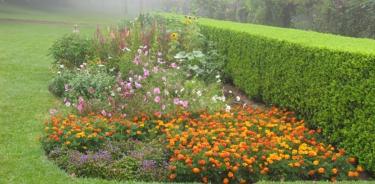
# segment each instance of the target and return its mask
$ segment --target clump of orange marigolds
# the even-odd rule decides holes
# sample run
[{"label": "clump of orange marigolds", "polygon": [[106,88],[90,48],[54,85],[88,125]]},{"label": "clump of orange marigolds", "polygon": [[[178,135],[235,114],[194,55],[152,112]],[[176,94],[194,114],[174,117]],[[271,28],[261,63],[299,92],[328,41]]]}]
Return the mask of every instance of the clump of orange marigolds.
[{"label": "clump of orange marigolds", "polygon": [[322,143],[319,139],[320,130],[309,130],[302,121],[297,120],[293,113],[273,108],[269,110],[263,110],[250,107],[245,108],[236,107],[230,112],[223,111],[210,114],[205,112],[199,113],[193,113],[183,112],[172,115],[157,115],[153,117],[139,116],[129,120],[123,117],[105,117],[101,115],[90,115],[86,117],[78,117],[71,115],[65,118],[54,116],[46,124],[46,136],[43,141],[47,147],[62,146],[85,151],[97,148],[106,141],[134,139],[143,140],[152,139],[157,136],[165,139],[165,149],[170,151],[169,166],[169,176],[165,177],[172,181],[196,181],[206,183],[249,183],[261,180],[329,180],[333,181],[345,179],[357,179],[364,170],[362,166],[357,165],[355,157],[348,157],[343,149],[337,150],[332,146]]},{"label": "clump of orange marigolds", "polygon": [[52,116],[50,120],[45,123],[45,131],[46,135],[42,141],[44,146],[47,151],[58,146],[83,151],[99,149],[106,141],[130,139],[132,138],[141,140],[145,138],[145,132],[150,133],[148,132],[149,128],[145,126],[145,122],[148,120],[146,116],[135,117],[134,119],[128,120],[120,116],[108,117],[101,115],[91,114],[87,116],[81,117],[74,115],[70,115],[64,118],[60,116]]},{"label": "clump of orange marigolds", "polygon": [[236,107],[231,113],[225,112],[220,112],[213,114],[204,113],[200,114],[184,114],[164,122],[160,120],[157,122],[163,130],[168,140],[168,148],[172,153],[170,160],[170,178],[175,181],[186,181],[188,177],[193,181],[220,183],[245,183],[254,182],[261,179],[268,180],[290,180],[305,179],[310,180],[329,179],[333,181],[340,179],[357,178],[363,170],[362,166],[355,167],[350,162],[354,159],[346,156],[344,150],[337,150],[332,146],[321,143],[318,138],[320,130],[309,130],[302,121],[298,121],[292,113],[273,108],[269,111],[251,108]]}]

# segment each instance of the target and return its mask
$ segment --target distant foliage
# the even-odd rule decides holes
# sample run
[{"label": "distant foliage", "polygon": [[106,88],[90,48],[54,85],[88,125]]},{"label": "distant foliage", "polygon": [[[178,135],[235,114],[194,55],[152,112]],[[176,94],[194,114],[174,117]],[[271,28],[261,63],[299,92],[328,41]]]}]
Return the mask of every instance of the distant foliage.
[{"label": "distant foliage", "polygon": [[[208,0],[204,1],[198,0],[189,0],[189,8],[176,8],[172,10],[179,10],[183,12],[212,18],[254,23],[285,27],[313,30],[357,37],[364,37],[375,38],[375,26],[373,22],[375,21],[375,1],[371,0]],[[177,0],[181,3],[174,3],[173,6],[186,6],[187,3],[182,3],[184,0]],[[167,0],[170,1],[176,1],[174,0]]]}]

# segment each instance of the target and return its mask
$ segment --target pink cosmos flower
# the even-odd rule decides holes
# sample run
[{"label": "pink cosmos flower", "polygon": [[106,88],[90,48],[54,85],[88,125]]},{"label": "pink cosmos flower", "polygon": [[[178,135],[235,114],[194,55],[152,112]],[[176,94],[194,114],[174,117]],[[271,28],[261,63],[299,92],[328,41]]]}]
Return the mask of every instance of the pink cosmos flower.
[{"label": "pink cosmos flower", "polygon": [[144,75],[143,75],[146,79],[150,74],[150,73],[147,69],[143,69],[144,71]]},{"label": "pink cosmos flower", "polygon": [[171,66],[173,68],[177,68],[177,64],[176,63],[172,63]]},{"label": "pink cosmos flower", "polygon": [[135,86],[137,89],[142,88],[142,85],[140,83],[136,82],[135,81]]},{"label": "pink cosmos flower", "polygon": [[50,109],[50,111],[49,109],[50,115],[54,116],[55,115],[58,113],[58,110],[54,109]]},{"label": "pink cosmos flower", "polygon": [[157,103],[160,103],[161,98],[159,97],[161,96],[156,96],[154,100],[156,104]]},{"label": "pink cosmos flower", "polygon": [[180,104],[185,108],[187,108],[189,104],[189,102],[187,101],[180,101]]},{"label": "pink cosmos flower", "polygon": [[161,93],[160,88],[156,87],[158,88],[154,88],[153,93],[158,95],[159,94]]},{"label": "pink cosmos flower", "polygon": [[83,97],[79,97],[77,106],[77,110],[80,112],[78,113],[82,113],[84,109],[85,105],[85,101],[84,101]]},{"label": "pink cosmos flower", "polygon": [[180,103],[180,99],[178,98],[174,98],[173,102],[175,105],[179,105]]}]

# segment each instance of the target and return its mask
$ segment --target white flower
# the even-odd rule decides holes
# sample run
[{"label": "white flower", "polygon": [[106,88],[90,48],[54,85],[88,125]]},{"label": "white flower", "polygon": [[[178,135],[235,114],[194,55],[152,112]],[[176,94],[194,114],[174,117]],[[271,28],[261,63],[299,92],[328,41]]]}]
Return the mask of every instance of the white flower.
[{"label": "white flower", "polygon": [[236,99],[237,102],[241,101],[241,100],[240,96],[237,96]]},{"label": "white flower", "polygon": [[179,91],[182,93],[185,89],[186,88],[183,88]]},{"label": "white flower", "polygon": [[196,92],[199,98],[200,97],[202,96],[202,91],[199,90]]},{"label": "white flower", "polygon": [[216,95],[212,97],[211,100],[216,103],[217,101],[218,96]]},{"label": "white flower", "polygon": [[233,93],[230,89],[229,92],[231,95]]},{"label": "white flower", "polygon": [[111,59],[113,58],[110,56],[108,56],[109,61]]},{"label": "white flower", "polygon": [[169,96],[170,92],[169,94],[169,91],[165,89],[164,92],[165,95],[168,96]]},{"label": "white flower", "polygon": [[220,75],[216,75],[216,79],[220,79],[221,76]]},{"label": "white flower", "polygon": [[64,67],[64,65],[60,65],[60,68],[63,69]]},{"label": "white flower", "polygon": [[132,82],[133,80],[133,78],[129,77],[129,81]]},{"label": "white flower", "polygon": [[112,90],[111,92],[111,96],[114,97],[115,97],[115,94]]},{"label": "white flower", "polygon": [[121,92],[122,88],[120,87],[118,87],[117,90],[119,92]]},{"label": "white flower", "polygon": [[221,80],[219,79],[218,78],[217,83],[221,83]]},{"label": "white flower", "polygon": [[226,112],[230,112],[231,110],[231,106],[227,105],[226,104],[226,109],[225,107]]},{"label": "white flower", "polygon": [[61,74],[61,72],[59,71],[56,73]]},{"label": "white flower", "polygon": [[106,65],[99,64],[101,65],[97,65],[100,67],[104,67]]}]

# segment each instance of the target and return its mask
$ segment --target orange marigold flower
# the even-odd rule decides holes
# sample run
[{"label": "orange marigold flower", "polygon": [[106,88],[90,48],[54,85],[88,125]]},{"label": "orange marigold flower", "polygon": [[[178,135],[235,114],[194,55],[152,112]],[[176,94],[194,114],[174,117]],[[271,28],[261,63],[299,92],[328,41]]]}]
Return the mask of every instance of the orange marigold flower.
[{"label": "orange marigold flower", "polygon": [[229,183],[229,179],[228,178],[224,178],[223,180],[223,184],[228,184]]},{"label": "orange marigold flower", "polygon": [[360,165],[358,165],[356,169],[356,171],[361,172],[365,171],[364,170],[364,168]]},{"label": "orange marigold flower", "polygon": [[193,168],[192,171],[194,174],[199,174],[200,173],[200,169],[198,168]]},{"label": "orange marigold flower", "polygon": [[350,157],[349,159],[348,157],[348,162],[352,164],[355,164],[356,162],[356,158],[352,157]]},{"label": "orange marigold flower", "polygon": [[177,175],[175,174],[170,174],[169,177],[170,180],[174,180],[175,179]]},{"label": "orange marigold flower", "polygon": [[324,174],[325,173],[325,169],[321,167],[318,169],[318,173],[320,174]]},{"label": "orange marigold flower", "polygon": [[203,166],[204,164],[205,166],[206,162],[205,160],[200,160],[199,159],[198,164]]},{"label": "orange marigold flower", "polygon": [[229,178],[233,178],[234,176],[235,175],[231,172],[228,172],[228,176]]},{"label": "orange marigold flower", "polygon": [[330,171],[332,171],[332,173],[336,175],[338,173],[338,169],[336,168],[334,168]]}]

